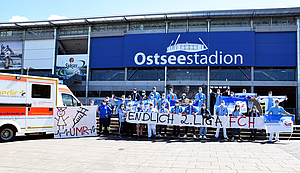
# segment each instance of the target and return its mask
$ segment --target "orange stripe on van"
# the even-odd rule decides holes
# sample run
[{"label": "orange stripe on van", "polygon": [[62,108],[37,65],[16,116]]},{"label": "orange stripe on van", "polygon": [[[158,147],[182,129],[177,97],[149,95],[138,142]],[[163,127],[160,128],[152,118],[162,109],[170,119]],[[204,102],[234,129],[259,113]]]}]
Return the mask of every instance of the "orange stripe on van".
[{"label": "orange stripe on van", "polygon": [[17,80],[15,76],[0,76],[0,80],[16,81],[19,82],[26,82],[26,78],[22,78],[22,76],[20,80]]},{"label": "orange stripe on van", "polygon": [[0,116],[25,116],[26,114],[26,107],[0,107]]},{"label": "orange stripe on van", "polygon": [[29,108],[28,109],[28,114],[29,116],[42,115],[53,115],[53,107],[51,111],[50,109],[52,108],[48,107],[31,107]]},{"label": "orange stripe on van", "polygon": [[59,91],[63,91],[72,93],[69,89],[63,88],[59,88]]}]

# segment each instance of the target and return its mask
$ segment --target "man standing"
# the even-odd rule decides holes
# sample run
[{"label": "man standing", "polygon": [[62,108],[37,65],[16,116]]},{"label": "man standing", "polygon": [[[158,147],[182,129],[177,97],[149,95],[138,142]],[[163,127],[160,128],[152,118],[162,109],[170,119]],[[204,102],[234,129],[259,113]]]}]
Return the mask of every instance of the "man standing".
[{"label": "man standing", "polygon": [[[268,114],[283,115],[281,114],[293,115],[289,113],[284,110],[285,109],[280,106],[279,105],[279,100],[275,100],[275,106],[271,107],[269,111],[268,110]],[[272,141],[272,140],[274,136],[274,132],[273,132],[270,132],[270,136],[268,142]],[[278,141],[279,141],[279,131],[277,131],[275,132],[276,134],[275,140]]]},{"label": "man standing", "polygon": [[[180,115],[183,111],[182,107],[179,106],[179,101],[176,101],[175,104],[175,108],[174,106],[171,110],[171,113],[174,114]],[[176,135],[179,139],[180,135],[180,126],[173,126],[173,136],[171,137],[176,137]]]},{"label": "man standing", "polygon": [[[225,107],[225,102],[223,99],[221,102],[221,105],[217,107],[216,111],[216,115],[219,116],[228,116],[228,110],[226,106]],[[224,139],[227,139],[227,135],[226,128],[222,122],[223,130],[223,135]],[[219,137],[219,133],[220,127],[217,127],[216,134],[215,133],[215,138],[218,138]]]},{"label": "man standing", "polygon": [[140,97],[139,93],[137,93],[137,89],[135,87],[133,90],[133,94],[132,92],[131,97],[132,101],[137,101],[141,98]]},{"label": "man standing", "polygon": [[[196,108],[196,107],[193,106],[193,101],[191,100],[190,99],[189,104],[185,109],[184,114],[189,115],[191,115],[196,116],[196,115],[198,111]],[[183,138],[187,138],[187,133],[189,128],[187,125],[185,128],[185,136],[184,134]],[[195,127],[193,127],[195,126],[191,127],[193,131],[193,138],[196,139],[195,131]]]},{"label": "man standing", "polygon": [[[149,122],[148,125],[148,138],[151,138],[152,136],[152,132],[154,136],[155,138],[156,132],[156,126],[155,122],[154,124],[151,122]],[[146,111],[146,112],[151,113],[156,113],[159,111],[155,108],[154,107],[153,103],[150,103],[150,105]]]},{"label": "man standing", "polygon": [[105,99],[100,106],[98,108],[98,113],[100,120],[99,119],[100,127],[100,133],[98,134],[101,134],[103,129],[104,129],[105,136],[106,135],[108,135],[108,117],[112,112],[111,108],[108,106],[107,105]]},{"label": "man standing", "polygon": [[153,94],[154,98],[154,105],[157,105],[157,101],[158,101],[160,97],[161,99],[161,96],[159,92],[157,92],[156,87],[153,87],[153,89],[151,93],[149,95],[150,99],[152,94]]},{"label": "man standing", "polygon": [[177,97],[175,93],[173,93],[173,89],[171,87],[169,90],[169,93],[166,98],[168,101],[173,100],[177,100]]},{"label": "man standing", "polygon": [[158,110],[162,109],[161,108],[162,103],[166,104],[165,105],[165,108],[169,110],[170,104],[168,100],[167,100],[164,92],[162,95],[162,98],[158,100]]},{"label": "man standing", "polygon": [[203,92],[202,87],[199,87],[199,91],[195,96],[195,100],[199,101],[198,102],[198,107],[201,107],[204,102],[205,104],[206,98],[206,97],[204,93]]}]

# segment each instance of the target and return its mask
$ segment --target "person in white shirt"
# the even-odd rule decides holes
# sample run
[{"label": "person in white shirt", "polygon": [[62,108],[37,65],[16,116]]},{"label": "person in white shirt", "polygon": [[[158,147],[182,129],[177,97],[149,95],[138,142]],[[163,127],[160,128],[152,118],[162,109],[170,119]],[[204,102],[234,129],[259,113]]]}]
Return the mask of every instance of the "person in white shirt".
[{"label": "person in white shirt", "polygon": [[[155,137],[156,133],[156,126],[155,122],[153,125],[150,121],[148,124],[148,138],[151,138],[152,136],[152,132]],[[157,113],[158,111],[155,107],[154,109],[154,104],[152,103],[150,103],[148,108],[147,108],[146,112],[151,113]]]}]

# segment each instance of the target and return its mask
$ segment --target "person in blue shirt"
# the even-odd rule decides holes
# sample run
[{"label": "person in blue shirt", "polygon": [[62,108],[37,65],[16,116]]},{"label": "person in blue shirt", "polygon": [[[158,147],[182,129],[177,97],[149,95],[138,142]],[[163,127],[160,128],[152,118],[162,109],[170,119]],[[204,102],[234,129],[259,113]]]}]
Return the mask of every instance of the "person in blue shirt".
[{"label": "person in blue shirt", "polygon": [[[141,138],[143,130],[143,125],[139,123],[137,123],[136,126],[137,138]],[[138,107],[137,105],[136,112],[144,112],[145,110],[144,105],[145,104],[141,101],[139,105]]]},{"label": "person in blue shirt", "polygon": [[108,106],[107,107],[107,102],[104,100],[100,106],[98,108],[98,114],[100,118],[100,133],[101,135],[103,128],[104,130],[105,135],[108,135],[108,116],[112,113],[112,109]]},{"label": "person in blue shirt", "polygon": [[[169,114],[169,112],[168,108],[167,108],[165,103],[161,103],[160,110],[159,108],[159,113],[168,114]],[[159,129],[159,132],[158,137],[160,137],[162,136],[161,132],[163,127],[164,129],[164,137],[167,137],[167,126],[165,125],[158,125]]]},{"label": "person in blue shirt", "polygon": [[[179,101],[177,101],[176,100],[175,105],[171,110],[172,115],[173,114],[178,114],[179,116],[182,112],[183,114],[183,109],[180,105],[179,107]],[[176,137],[176,135],[179,139],[180,135],[180,126],[173,126],[173,136],[171,137]]]},{"label": "person in blue shirt", "polygon": [[[198,111],[196,107],[194,106],[193,105],[193,101],[191,100],[189,100],[189,104],[185,109],[183,114],[187,115],[191,115],[196,116]],[[185,136],[184,134],[183,138],[187,138],[187,133],[189,128],[187,125],[185,128]],[[192,127],[193,133],[193,138],[196,139],[195,131],[195,127],[194,126]]]},{"label": "person in blue shirt", "polygon": [[[279,100],[275,100],[275,106],[274,106],[269,109],[268,114],[272,114],[279,115],[285,114],[295,116],[285,111],[284,108],[283,109],[280,105],[279,107]],[[274,136],[274,132],[273,132],[270,132],[270,136],[268,142],[272,141],[272,140]],[[275,140],[278,141],[279,141],[279,131],[277,131],[275,132],[276,134]]]},{"label": "person in blue shirt", "polygon": [[177,100],[177,97],[175,93],[173,93],[173,88],[170,88],[169,91],[169,93],[166,98],[168,101],[173,100]]},{"label": "person in blue shirt", "polygon": [[213,96],[214,100],[212,101],[214,101],[214,105],[219,106],[220,104],[220,96],[225,95],[226,95],[226,93],[230,90],[228,89],[222,93],[220,92],[220,88],[219,90],[218,88],[216,93],[214,92],[210,89],[210,92]]},{"label": "person in blue shirt", "polygon": [[158,101],[158,110],[162,109],[161,108],[162,103],[165,103],[165,107],[169,110],[170,103],[169,102],[166,98],[165,93],[163,93],[162,96]]},{"label": "person in blue shirt", "polygon": [[[219,116],[228,116],[228,110],[226,106],[225,107],[225,102],[223,99],[221,102],[221,105],[217,107],[216,111],[216,115]],[[224,139],[227,139],[227,135],[226,128],[224,125],[225,124],[221,124],[223,125],[223,135]],[[215,133],[215,138],[218,138],[219,136],[220,127],[217,127],[216,134]]]},{"label": "person in blue shirt", "polygon": [[202,87],[199,87],[199,91],[195,96],[195,100],[199,101],[198,102],[198,107],[201,107],[204,102],[205,104],[206,98],[206,97],[204,93],[203,92]]},{"label": "person in blue shirt", "polygon": [[[205,108],[207,107],[206,106],[205,103],[203,103],[201,108],[197,114],[202,116],[202,118],[209,118],[211,114],[209,110]],[[203,138],[206,139],[207,127],[200,127],[200,131],[199,136],[201,140],[202,138],[202,134],[203,136]]]},{"label": "person in blue shirt", "polygon": [[153,87],[153,89],[151,93],[149,95],[150,99],[152,94],[153,94],[154,98],[154,105],[157,105],[157,101],[158,101],[160,97],[161,99],[161,96],[159,92],[157,92],[156,87]]},{"label": "person in blue shirt", "polygon": [[127,124],[125,120],[126,118],[126,114],[127,112],[125,110],[125,106],[126,105],[122,104],[120,106],[119,112],[118,110],[119,114],[119,124],[120,122],[119,129],[119,133],[121,138],[125,137],[123,135],[126,128],[126,124]]},{"label": "person in blue shirt", "polygon": [[[232,116],[236,116],[237,117],[242,116],[241,109],[240,110],[240,105],[235,105],[234,112],[233,110]],[[238,131],[238,135],[239,135],[238,139],[242,140],[241,137],[241,129],[239,128],[232,128],[232,140],[234,140],[234,136],[236,129]]]},{"label": "person in blue shirt", "polygon": [[[260,117],[260,114],[256,106],[254,104],[251,109],[247,115],[249,117]],[[250,135],[250,139],[255,141],[257,130],[258,129],[252,128],[250,129],[249,129],[251,133]]]}]

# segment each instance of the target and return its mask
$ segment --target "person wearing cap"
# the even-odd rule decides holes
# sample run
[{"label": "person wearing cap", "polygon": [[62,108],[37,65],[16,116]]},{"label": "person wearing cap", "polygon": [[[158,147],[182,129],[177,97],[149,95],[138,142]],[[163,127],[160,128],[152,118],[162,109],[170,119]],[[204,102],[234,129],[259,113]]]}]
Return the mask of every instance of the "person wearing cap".
[{"label": "person wearing cap", "polygon": [[158,110],[162,109],[161,108],[161,104],[164,103],[166,108],[169,110],[170,104],[168,100],[167,101],[165,93],[162,93],[162,97],[158,100]]},{"label": "person wearing cap", "polygon": [[[148,138],[151,138],[153,133],[153,136],[157,135],[156,134],[156,126],[155,122],[154,125],[152,122],[148,122]],[[152,103],[150,103],[148,108],[147,108],[146,112],[151,113],[157,113],[158,111],[155,107],[154,109],[154,104]]]},{"label": "person wearing cap", "polygon": [[[160,110],[159,108],[159,113],[168,114],[169,114],[169,110],[166,106],[165,103],[161,103]],[[165,125],[158,125],[159,131],[158,137],[162,136],[161,132],[162,130],[163,127],[164,129],[164,137],[167,137],[167,126]]]},{"label": "person wearing cap", "polygon": [[[283,107],[279,106],[279,100],[275,100],[275,106],[273,106],[269,109],[268,114],[272,114],[279,115],[285,114],[294,116],[294,115],[289,113],[285,111]],[[268,142],[272,141],[273,137],[274,137],[274,133],[276,133],[276,135],[275,140],[278,141],[279,141],[279,131],[275,131],[277,132],[270,132],[270,136]]]},{"label": "person wearing cap", "polygon": [[195,100],[199,101],[198,102],[198,107],[201,107],[204,102],[205,104],[206,98],[206,97],[204,93],[203,92],[202,87],[201,88],[200,86],[198,91],[199,91],[195,96]]},{"label": "person wearing cap", "polygon": [[[180,105],[179,107],[179,103],[178,99],[175,103],[175,106],[171,109],[171,113],[174,114],[178,114],[179,116],[182,112],[183,114],[183,109]],[[180,126],[173,126],[173,136],[171,137],[176,137],[176,135],[179,139],[180,135]]]},{"label": "person wearing cap", "polygon": [[186,97],[186,93],[183,93],[180,99],[180,100],[184,101],[188,101],[188,98]]},{"label": "person wearing cap", "polygon": [[[187,115],[191,115],[196,116],[198,111],[196,107],[194,106],[193,105],[193,101],[191,100],[189,100],[189,104],[185,109],[183,113],[183,114]],[[185,136],[184,134],[183,138],[187,138],[187,133],[189,128],[187,125],[185,128]],[[195,131],[195,127],[194,126],[192,127],[193,133],[193,138],[196,139]]]},{"label": "person wearing cap", "polygon": [[100,122],[100,135],[102,131],[103,129],[106,136],[107,134],[108,136],[108,114],[109,116],[112,112],[112,109],[108,106],[105,100],[103,100],[101,105],[98,108],[98,112],[97,110],[100,119],[99,124]]},{"label": "person wearing cap", "polygon": [[153,87],[152,91],[149,95],[150,99],[152,94],[154,97],[154,105],[157,105],[157,101],[158,101],[160,97],[161,99],[161,96],[159,92],[157,92],[156,87]]},{"label": "person wearing cap", "polygon": [[[228,110],[226,106],[225,107],[225,102],[223,99],[221,102],[221,105],[217,107],[216,111],[216,115],[219,116],[228,116]],[[223,135],[224,139],[227,139],[227,135],[226,128],[224,125],[225,124],[221,124],[223,125]],[[220,127],[217,127],[216,134],[215,133],[215,138],[218,138],[219,136]]]},{"label": "person wearing cap", "polygon": [[134,87],[133,92],[131,95],[132,102],[133,101],[138,101],[140,98],[139,92],[138,94],[136,87],[135,89]]},{"label": "person wearing cap", "polygon": [[177,97],[175,93],[173,93],[173,88],[170,88],[169,91],[169,93],[166,98],[168,101],[173,100],[177,100]]},{"label": "person wearing cap", "polygon": [[143,90],[142,91],[139,101],[140,99],[140,101],[149,99],[146,94],[146,92],[147,91]]}]

